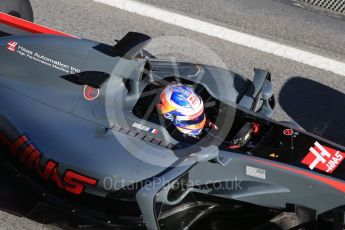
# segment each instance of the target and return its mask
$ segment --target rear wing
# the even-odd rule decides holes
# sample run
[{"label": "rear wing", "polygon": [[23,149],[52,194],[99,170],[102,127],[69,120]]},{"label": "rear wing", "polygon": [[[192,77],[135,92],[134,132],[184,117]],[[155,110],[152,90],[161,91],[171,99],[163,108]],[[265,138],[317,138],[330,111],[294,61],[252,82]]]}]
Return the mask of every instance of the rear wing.
[{"label": "rear wing", "polygon": [[0,13],[0,37],[7,36],[13,36],[27,34],[41,34],[52,35],[69,37],[74,38],[78,38],[74,36],[57,30],[56,30],[43,26],[24,20],[7,14],[5,13]]}]

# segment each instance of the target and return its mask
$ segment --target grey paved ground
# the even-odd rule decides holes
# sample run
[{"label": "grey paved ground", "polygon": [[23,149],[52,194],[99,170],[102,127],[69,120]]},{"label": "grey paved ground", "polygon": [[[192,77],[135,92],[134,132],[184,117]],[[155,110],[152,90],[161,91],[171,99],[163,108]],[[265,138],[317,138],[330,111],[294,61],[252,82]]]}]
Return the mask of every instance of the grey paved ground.
[{"label": "grey paved ground", "polygon": [[[228,68],[250,77],[254,67],[266,68],[272,72],[274,85],[278,100],[278,104],[275,118],[280,120],[293,119],[308,131],[318,134],[341,144],[345,145],[345,122],[343,118],[345,113],[345,81],[344,77],[298,63],[243,47],[220,40],[129,13],[88,0],[31,0],[35,11],[36,22],[79,36],[112,44],[114,39],[119,39],[130,30],[146,33],[158,41],[147,48],[154,53],[161,53],[160,39],[168,39],[172,48],[180,46],[185,47],[178,52],[166,51],[162,56],[174,55],[178,60],[207,61],[200,52],[193,49],[189,49],[180,42],[182,38],[171,36],[182,36],[200,43],[209,48],[221,58]],[[275,1],[267,0],[215,0],[211,1],[201,0],[140,0],[157,6],[225,26],[311,51],[341,60],[345,60],[345,21],[321,15]],[[0,229],[50,229],[23,219],[19,219],[7,214],[0,214]]]}]

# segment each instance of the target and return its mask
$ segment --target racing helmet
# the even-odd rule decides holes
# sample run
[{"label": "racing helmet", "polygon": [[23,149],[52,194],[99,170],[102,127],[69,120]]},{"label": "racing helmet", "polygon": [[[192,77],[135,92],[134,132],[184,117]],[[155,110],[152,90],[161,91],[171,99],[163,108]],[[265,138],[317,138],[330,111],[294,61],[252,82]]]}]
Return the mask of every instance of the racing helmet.
[{"label": "racing helmet", "polygon": [[165,88],[161,94],[160,97],[161,104],[159,106],[160,110],[164,117],[172,122],[176,127],[179,131],[189,136],[197,137],[202,131],[206,122],[206,118],[204,112],[204,107],[202,99],[196,94],[192,88],[179,83],[172,83]]}]

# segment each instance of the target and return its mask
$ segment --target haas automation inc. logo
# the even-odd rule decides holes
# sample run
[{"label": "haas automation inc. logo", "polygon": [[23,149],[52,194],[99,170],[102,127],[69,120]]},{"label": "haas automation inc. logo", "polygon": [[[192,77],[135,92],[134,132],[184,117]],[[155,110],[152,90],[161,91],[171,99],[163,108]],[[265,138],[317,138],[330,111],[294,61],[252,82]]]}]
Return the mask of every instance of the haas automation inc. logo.
[{"label": "haas automation inc. logo", "polygon": [[12,41],[12,40],[8,42],[7,49],[12,52],[15,52],[17,48],[18,43],[14,41]]},{"label": "haas automation inc. logo", "polygon": [[302,161],[303,164],[308,165],[311,170],[315,168],[322,171],[329,173],[333,173],[333,172],[341,163],[345,157],[345,153],[335,150],[326,146],[324,146],[317,142],[315,142],[313,148],[312,146],[309,150],[310,152],[306,155]]}]

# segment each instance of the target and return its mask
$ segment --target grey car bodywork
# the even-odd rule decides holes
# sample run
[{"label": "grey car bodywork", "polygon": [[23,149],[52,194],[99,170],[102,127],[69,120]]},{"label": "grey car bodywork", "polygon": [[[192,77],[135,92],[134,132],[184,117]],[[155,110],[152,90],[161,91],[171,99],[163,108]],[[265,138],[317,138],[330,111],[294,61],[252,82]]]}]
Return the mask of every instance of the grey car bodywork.
[{"label": "grey car bodywork", "polygon": [[[149,229],[170,228],[188,228],[211,212],[214,206],[228,206],[227,202],[242,202],[271,208],[284,210],[288,204],[307,207],[319,214],[344,206],[343,165],[333,175],[311,170],[299,163],[316,141],[343,152],[342,147],[294,127],[271,120],[274,101],[269,72],[255,69],[254,81],[250,81],[236,73],[213,66],[180,62],[174,63],[147,56],[142,48],[150,38],[136,33],[130,33],[114,47],[85,39],[48,35],[36,35],[4,36],[0,38],[0,79],[1,117],[0,130],[10,144],[10,151],[15,145],[16,137],[25,135],[41,154],[38,169],[28,163],[28,158],[21,158],[24,164],[18,163],[18,154],[5,154],[4,164],[14,177],[20,175],[25,179],[14,186],[34,187],[32,193],[37,194],[31,203],[23,202],[23,208],[4,208],[39,221],[42,211],[48,205],[58,209],[71,210],[73,214],[112,227],[132,225]],[[203,141],[190,143],[174,137],[169,128],[153,119],[154,103],[149,113],[146,107],[141,115],[140,100],[160,89],[160,85],[177,80],[200,87],[217,105],[220,128],[219,133],[212,133]],[[224,149],[223,142],[228,139],[235,122],[257,122],[264,128],[257,140],[243,150]],[[97,184],[90,184],[74,179],[75,185],[68,184],[65,173],[73,171],[95,180]],[[57,174],[48,175],[47,181],[41,179],[33,172],[38,170],[42,177],[48,168],[48,162],[54,162]],[[109,210],[93,208],[101,201],[113,205]],[[82,185],[82,193],[69,195],[67,188],[74,189]],[[287,137],[282,134],[285,129],[292,130],[297,136]],[[128,41],[128,37],[135,38],[135,46]],[[280,139],[274,143],[267,143],[267,139]],[[128,210],[116,210],[120,207],[133,207]],[[87,89],[95,97],[87,98]],[[274,151],[278,151],[279,157],[271,157]],[[62,191],[57,184],[57,180],[62,181]],[[23,191],[13,191],[13,194],[23,195]],[[124,45],[124,41],[130,44],[130,49]],[[15,47],[8,46],[15,43]]]}]

